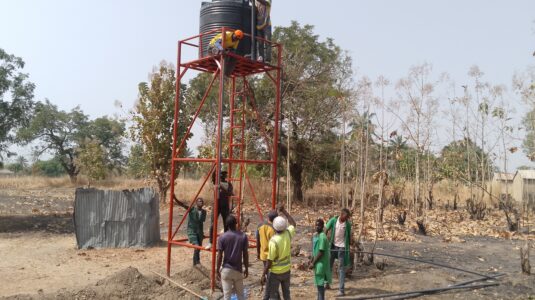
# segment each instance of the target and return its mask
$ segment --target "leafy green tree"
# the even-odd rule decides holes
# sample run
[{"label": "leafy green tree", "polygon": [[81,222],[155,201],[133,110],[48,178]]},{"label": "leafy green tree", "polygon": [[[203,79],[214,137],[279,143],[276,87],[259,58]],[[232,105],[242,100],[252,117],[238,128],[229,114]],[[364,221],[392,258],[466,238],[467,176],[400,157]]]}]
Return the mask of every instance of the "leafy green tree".
[{"label": "leafy green tree", "polygon": [[[361,209],[360,212],[362,217],[364,213],[364,200],[366,193],[366,185],[368,174],[369,174],[368,167],[374,165],[379,166],[379,164],[369,164],[370,158],[373,158],[373,151],[376,145],[373,139],[376,127],[372,120],[375,116],[375,113],[370,113],[367,109],[361,113],[356,111],[349,125],[351,128],[349,137],[350,137],[348,148],[352,156],[351,156],[355,181],[354,189],[356,192],[358,185],[360,190]],[[367,78],[362,78],[358,84],[360,92],[358,95],[364,98],[363,101],[367,101],[366,93],[361,93],[365,91],[369,92],[370,82]],[[352,201],[351,208],[356,209],[357,199],[356,194]]]},{"label": "leafy green tree", "polygon": [[[284,45],[282,57],[285,62],[282,85],[284,104],[283,116],[289,124],[283,131],[283,135],[289,135],[291,140],[290,171],[293,184],[293,198],[297,200],[303,200],[302,188],[305,173],[311,172],[318,157],[317,146],[339,127],[339,120],[347,106],[340,100],[350,94],[344,84],[352,75],[352,67],[351,58],[330,38],[320,42],[319,36],[314,33],[314,27],[310,25],[301,25],[294,21],[289,27],[276,27],[273,36],[274,40]],[[258,98],[269,99],[274,99],[272,86],[270,89],[261,89],[257,92]],[[268,86],[270,78],[265,78],[258,84],[261,88]],[[283,157],[288,153],[283,144],[281,152]],[[311,177],[308,184],[312,185],[316,177]]]},{"label": "leafy green tree", "polygon": [[[143,147],[143,154],[144,160],[149,164],[151,177],[156,182],[158,189],[161,202],[166,202],[166,194],[171,184],[170,179],[171,166],[174,116],[175,98],[175,68],[170,64],[162,62],[153,72],[150,76],[150,83],[142,82],[138,85],[139,93],[139,98],[132,115],[133,125],[131,128],[131,136],[134,141],[139,141]],[[178,126],[178,138],[181,139],[185,134],[191,119],[187,103],[181,101],[180,113],[181,117]],[[185,86],[181,86],[182,91],[181,95],[182,99],[185,91]],[[175,169],[178,175],[179,168]],[[188,139],[193,135],[189,134]]]},{"label": "leafy green tree", "polygon": [[87,140],[83,145],[78,151],[78,156],[77,163],[79,164],[81,172],[89,178],[89,182],[94,181],[105,179],[107,174],[107,168],[106,164],[107,160],[107,157],[103,148],[104,148],[99,140]]},{"label": "leafy green tree", "polygon": [[48,150],[51,153],[58,159],[73,183],[76,182],[80,169],[76,162],[76,149],[82,139],[83,140],[84,129],[88,123],[88,117],[77,107],[68,112],[59,109],[48,100],[43,103],[40,102],[35,105],[35,111],[29,124],[18,131],[18,138],[24,143],[28,143],[34,140],[38,139],[40,143],[36,147],[37,157]]},{"label": "leafy green tree", "polygon": [[[276,27],[272,39],[284,45],[282,58],[285,63],[281,89],[284,102],[282,114],[284,125],[281,134],[283,140],[290,136],[290,152],[286,147],[286,143],[281,144],[281,160],[290,153],[290,173],[292,181],[293,198],[297,200],[303,200],[303,187],[305,183],[311,187],[321,172],[315,171],[317,164],[323,162],[328,161],[330,157],[320,157],[322,153],[327,153],[317,146],[330,139],[339,126],[339,120],[346,106],[341,99],[349,94],[348,88],[343,84],[351,78],[351,58],[329,38],[323,41],[315,34],[313,25],[301,25],[294,21],[289,27]],[[254,90],[257,108],[269,123],[266,127],[269,132],[273,129],[273,110],[275,98],[273,83],[269,77],[265,76],[250,82]]]},{"label": "leafy green tree", "polygon": [[84,136],[89,137],[93,141],[97,141],[102,146],[101,150],[103,151],[105,166],[108,171],[114,171],[122,172],[122,171],[126,164],[126,158],[123,152],[125,129],[125,121],[114,119],[104,116],[91,121],[87,125],[84,130]]},{"label": "leafy green tree", "polygon": [[326,133],[318,142],[311,145],[313,148],[310,152],[312,156],[310,159],[311,164],[307,166],[304,178],[304,186],[307,188],[312,188],[314,182],[319,179],[326,180],[332,180],[333,176],[339,173],[340,159],[339,150],[340,152],[340,139],[336,134],[331,132],[332,133]]},{"label": "leafy green tree", "polygon": [[150,173],[150,167],[145,159],[144,155],[143,146],[139,144],[134,144],[130,149],[130,153],[128,158],[127,169],[127,174],[134,178],[143,178],[147,177]]},{"label": "leafy green tree", "polygon": [[35,85],[28,81],[28,75],[20,71],[24,68],[24,61],[20,58],[13,55],[7,54],[4,50],[0,48],[0,159],[4,154],[13,155],[6,150],[15,139],[14,131],[23,126],[27,125],[32,107]]},{"label": "leafy green tree", "polygon": [[[523,146],[524,152],[528,157],[531,161],[535,161],[535,108],[527,113],[522,120],[526,133],[523,142]],[[534,88],[535,90],[535,85]]]},{"label": "leafy green tree", "polygon": [[[208,94],[202,109],[200,112],[199,117],[205,125],[205,133],[214,132],[217,125],[218,100],[219,80],[220,79],[216,78],[209,93]],[[189,81],[186,92],[184,93],[184,97],[188,103],[190,103],[195,107],[199,106],[202,99],[209,85],[213,78],[213,74],[205,73],[200,73]],[[224,102],[223,112],[227,115],[229,103]],[[226,84],[227,88],[229,86],[227,82]]]},{"label": "leafy green tree", "polygon": [[[376,126],[372,120],[377,115],[368,111],[363,111],[362,113],[356,112],[349,124],[350,128],[349,135],[349,145],[348,147],[354,154],[357,167],[361,173],[366,159],[370,157],[369,153],[375,145],[374,137],[376,137]],[[365,155],[367,151],[369,155]]]},{"label": "leafy green tree", "polygon": [[24,170],[22,166],[18,163],[7,164],[7,169],[15,173],[20,173]]},{"label": "leafy green tree", "polygon": [[[462,140],[454,141],[444,147],[441,152],[440,161],[440,169],[443,177],[453,179],[463,178],[465,183],[470,181],[475,182],[478,175],[484,172],[488,175],[494,167],[492,161],[487,152],[486,153],[470,139],[464,139]],[[482,158],[485,162],[482,164],[472,157],[477,157],[480,161]],[[466,178],[469,169],[470,171],[470,178]],[[485,170],[481,170],[481,165],[485,166]],[[470,155],[473,159],[468,159]]]},{"label": "leafy green tree", "polygon": [[9,164],[6,168],[15,173],[26,173],[28,170],[28,163],[27,159],[23,156],[18,156],[15,163],[11,164]]},{"label": "leafy green tree", "polygon": [[535,69],[532,68],[523,74],[516,74],[513,78],[513,86],[516,93],[519,94],[524,103],[528,105],[528,111],[522,120],[526,133],[523,143],[523,150],[526,155],[531,161],[535,161]]},{"label": "leafy green tree", "polygon": [[416,149],[412,147],[407,146],[406,148],[403,148],[397,151],[398,157],[395,162],[395,168],[398,172],[397,177],[405,180],[409,180],[414,179],[415,175],[415,161],[417,153]]},{"label": "leafy green tree", "polygon": [[22,166],[23,169],[26,169],[28,165],[28,161],[24,156],[20,155],[19,155],[16,160],[18,164]]},{"label": "leafy green tree", "polygon": [[33,175],[38,175],[50,177],[58,177],[66,174],[64,167],[63,167],[61,158],[54,157],[53,159],[43,161],[41,160],[36,161],[31,167]]},{"label": "leafy green tree", "polygon": [[[112,119],[105,116],[91,121],[78,106],[68,112],[61,110],[48,100],[36,103],[29,125],[19,129],[17,136],[19,141],[24,144],[37,140],[36,155],[38,156],[46,152],[53,154],[60,162],[73,183],[76,182],[80,169],[78,157],[80,151],[87,151],[85,143],[98,143],[103,153],[102,157],[106,172],[117,170],[121,172],[125,165],[126,159],[122,152],[125,130],[124,121]],[[94,179],[100,179],[102,175],[98,174]],[[90,145],[89,151],[96,150]],[[92,170],[90,174],[96,174]]]},{"label": "leafy green tree", "polygon": [[[281,134],[281,141],[290,136],[290,152],[286,148],[286,144],[281,144],[281,161],[290,153],[290,170],[293,187],[293,199],[303,200],[303,185],[312,186],[315,180],[326,174],[317,171],[317,166],[324,162],[329,161],[332,155],[333,148],[329,148],[330,151],[323,151],[319,145],[330,139],[338,127],[342,112],[348,107],[340,100],[349,94],[346,84],[351,78],[352,73],[351,58],[329,38],[323,41],[314,32],[314,27],[310,25],[301,25],[294,21],[289,27],[276,27],[272,39],[284,45],[282,58],[285,63],[281,89],[284,102],[282,115],[284,123]],[[267,76],[248,79],[255,96],[256,107],[266,123],[266,129],[270,135],[273,129],[275,90],[271,79]],[[205,131],[209,134],[215,130],[217,111],[217,79],[200,116],[205,126]],[[186,96],[189,103],[198,104],[212,79],[209,74],[202,74],[190,81]],[[264,144],[260,136],[249,135],[248,140],[253,142],[248,149],[248,153],[264,155],[266,151],[257,145]],[[211,138],[201,150],[201,154],[210,154]],[[247,134],[259,131],[257,124]]]},{"label": "leafy green tree", "polygon": [[403,160],[404,154],[409,148],[407,143],[407,139],[397,133],[397,131],[391,132],[391,136],[388,141],[387,152],[392,159],[393,168],[392,173],[392,179],[396,179],[402,176],[403,172],[400,172],[399,162]]}]

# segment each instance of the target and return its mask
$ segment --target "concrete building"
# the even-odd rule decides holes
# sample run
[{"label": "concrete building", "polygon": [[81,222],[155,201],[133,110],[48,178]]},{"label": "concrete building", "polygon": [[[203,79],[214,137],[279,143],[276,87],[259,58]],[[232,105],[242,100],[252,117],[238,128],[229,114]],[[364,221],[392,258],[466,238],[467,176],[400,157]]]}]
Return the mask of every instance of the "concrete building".
[{"label": "concrete building", "polygon": [[507,173],[495,172],[493,176],[492,180],[490,184],[490,190],[493,196],[499,199],[506,196],[507,191],[511,197],[513,188],[513,182],[515,175],[514,173]]},{"label": "concrete building", "polygon": [[9,170],[5,169],[0,169],[0,177],[12,177],[16,174],[15,173]]},{"label": "concrete building", "polygon": [[513,190],[511,194],[515,201],[522,203],[528,203],[532,208],[535,202],[535,170],[518,170],[515,175],[513,181]]}]

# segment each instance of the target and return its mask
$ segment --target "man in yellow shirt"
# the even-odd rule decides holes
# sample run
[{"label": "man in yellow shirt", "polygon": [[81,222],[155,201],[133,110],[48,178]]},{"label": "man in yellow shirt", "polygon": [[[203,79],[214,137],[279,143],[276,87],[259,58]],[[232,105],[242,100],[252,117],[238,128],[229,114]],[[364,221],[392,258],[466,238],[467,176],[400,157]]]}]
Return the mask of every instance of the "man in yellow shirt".
[{"label": "man in yellow shirt", "polygon": [[222,33],[217,34],[209,43],[209,51],[215,55],[220,53],[224,50],[232,49],[235,50],[237,49],[240,41],[245,36],[241,30],[237,30],[233,32],[231,31],[225,31],[225,39],[223,43]]},{"label": "man in yellow shirt", "polygon": [[275,235],[275,231],[273,228],[273,221],[278,215],[277,211],[273,210],[268,213],[267,217],[267,221],[265,221],[258,226],[256,233],[256,237],[258,242],[257,245],[257,258],[263,262],[265,267],[267,259],[269,247],[269,242],[272,236]]},{"label": "man in yellow shirt", "polygon": [[[268,254],[269,250],[269,242],[271,238],[275,235],[275,231],[273,228],[273,221],[278,215],[277,211],[274,210],[269,212],[267,216],[267,220],[260,224],[256,232],[257,246],[257,258],[263,262],[263,266],[265,267],[267,263]],[[263,299],[268,300],[269,296],[268,287],[266,286],[264,290],[264,294]]]},{"label": "man in yellow shirt", "polygon": [[[276,233],[269,242],[269,247],[268,252],[267,263],[264,268],[261,280],[262,285],[267,282],[269,297],[269,299],[277,299],[278,290],[280,285],[282,288],[283,300],[290,300],[291,298],[290,294],[291,248],[291,241],[295,234],[295,229],[296,223],[282,205],[278,211],[285,216],[284,217],[280,216],[276,217],[273,222],[273,227]],[[291,226],[287,226],[289,222]]]}]

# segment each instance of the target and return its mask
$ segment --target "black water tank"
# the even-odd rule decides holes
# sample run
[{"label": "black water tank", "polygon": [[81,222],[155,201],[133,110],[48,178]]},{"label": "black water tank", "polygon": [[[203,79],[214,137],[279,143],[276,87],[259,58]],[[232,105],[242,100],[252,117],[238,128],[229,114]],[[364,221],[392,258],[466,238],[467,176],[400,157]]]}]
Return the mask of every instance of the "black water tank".
[{"label": "black water tank", "polygon": [[[245,33],[250,34],[251,30],[251,8],[248,0],[214,0],[211,2],[203,2],[201,7],[200,18],[200,34],[211,30],[223,27],[227,27],[235,29],[240,29]],[[250,37],[246,36],[239,44],[237,51],[237,54],[244,55],[250,53],[251,49],[251,44]],[[203,49],[203,53],[199,53],[200,58],[208,55],[208,47],[210,40],[218,33],[214,33],[209,35],[204,36],[202,40]]]}]

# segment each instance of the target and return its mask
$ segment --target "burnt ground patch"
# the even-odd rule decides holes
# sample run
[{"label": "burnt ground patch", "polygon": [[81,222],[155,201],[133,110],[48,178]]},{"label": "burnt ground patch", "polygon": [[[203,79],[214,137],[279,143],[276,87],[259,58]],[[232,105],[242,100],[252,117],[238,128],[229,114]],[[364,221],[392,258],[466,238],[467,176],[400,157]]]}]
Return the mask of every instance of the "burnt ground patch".
[{"label": "burnt ground patch", "polygon": [[69,213],[63,214],[39,215],[0,215],[0,233],[9,233],[35,231],[45,231],[45,232],[62,234],[67,233],[74,233],[73,215]]}]

